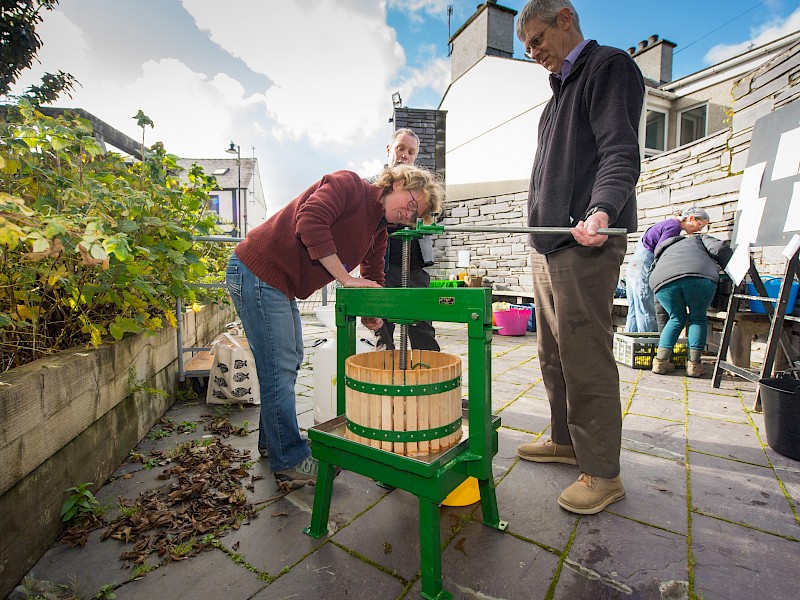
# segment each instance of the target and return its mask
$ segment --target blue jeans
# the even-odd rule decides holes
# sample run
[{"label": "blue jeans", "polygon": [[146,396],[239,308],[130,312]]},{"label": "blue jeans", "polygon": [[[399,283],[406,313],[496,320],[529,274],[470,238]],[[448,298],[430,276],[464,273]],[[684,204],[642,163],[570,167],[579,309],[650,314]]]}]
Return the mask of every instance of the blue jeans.
[{"label": "blue jeans", "polygon": [[716,292],[717,284],[709,279],[700,277],[686,276],[668,283],[661,287],[655,294],[659,302],[669,314],[669,318],[660,336],[658,344],[659,348],[673,348],[681,332],[686,324],[688,310],[688,345],[690,349],[704,350],[707,336],[707,311]]},{"label": "blue jeans", "polygon": [[645,248],[640,239],[637,243],[626,272],[626,296],[628,300],[628,311],[625,332],[654,332],[659,330],[656,318],[654,295],[648,280],[649,271],[654,259],[654,254]]},{"label": "blue jeans", "polygon": [[295,384],[298,372],[303,360],[303,338],[299,312],[296,301],[288,299],[285,294],[259,279],[233,253],[226,270],[226,283],[237,313],[241,321],[255,360],[260,388],[259,448],[268,448],[270,468],[274,471],[292,468],[310,456],[310,450],[300,434],[296,414]]}]

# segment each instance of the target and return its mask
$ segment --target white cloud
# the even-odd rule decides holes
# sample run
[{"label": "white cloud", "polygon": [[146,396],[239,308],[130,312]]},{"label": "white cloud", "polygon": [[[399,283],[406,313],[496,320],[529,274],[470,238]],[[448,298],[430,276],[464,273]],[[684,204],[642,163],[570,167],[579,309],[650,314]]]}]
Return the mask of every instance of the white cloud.
[{"label": "white cloud", "polygon": [[418,17],[417,13],[423,11],[432,16],[442,16],[446,15],[446,9],[448,5],[453,4],[453,0],[388,0],[388,7],[392,9],[408,13],[413,19],[416,15]]},{"label": "white cloud", "polygon": [[[162,140],[168,152],[189,158],[225,157],[224,151],[231,139],[242,146],[242,156],[257,156],[270,211],[283,205],[326,172],[347,168],[366,176],[379,171],[385,161],[385,147],[391,132],[391,95],[402,81],[405,99],[441,84],[442,67],[432,60],[410,74],[404,71],[406,56],[386,18],[386,3],[369,0],[340,0],[325,2],[240,0],[234,19],[213,0],[182,0],[199,27],[219,48],[219,53],[241,59],[254,73],[263,74],[274,85],[253,94],[227,70],[212,76],[198,71],[196,48],[190,45],[170,47],[170,54],[138,53],[135,49],[110,47],[91,33],[114,13],[92,14],[82,0],[72,0],[79,10],[48,12],[37,30],[45,43],[39,53],[42,65],[27,71],[16,92],[39,80],[41,72],[61,69],[74,75],[80,83],[72,100],[62,96],[56,106],[83,108],[137,141],[142,137],[133,117],[140,108],[156,125],[145,130],[146,145]],[[114,67],[124,54],[126,69]],[[163,18],[156,13],[147,18]]]},{"label": "white cloud", "polygon": [[797,8],[787,19],[777,18],[751,30],[751,39],[735,44],[719,44],[711,48],[704,57],[705,64],[715,64],[747,51],[752,47],[759,46],[794,32],[800,30],[800,8]]},{"label": "white cloud", "polygon": [[266,91],[267,110],[277,123],[273,133],[278,139],[298,140],[306,137],[312,145],[332,144],[346,146],[369,139],[378,132],[390,107],[391,82],[405,62],[404,50],[397,42],[394,30],[387,25],[384,7],[380,4],[354,1],[315,3],[283,0],[280,4],[251,0],[243,2],[239,12],[248,18],[225,21],[219,19],[218,5],[204,0],[183,0],[184,5],[196,20],[198,27],[207,30],[212,40],[236,56],[240,56],[252,70],[267,75],[275,85]]},{"label": "white cloud", "polygon": [[385,160],[374,159],[367,161],[363,161],[359,164],[351,162],[347,165],[347,169],[355,172],[362,177],[369,177],[380,172],[383,168],[386,162]]},{"label": "white cloud", "polygon": [[421,108],[427,108],[414,100],[414,94],[429,89],[437,99],[442,98],[446,89],[450,82],[450,64],[449,59],[441,58],[434,58],[418,69],[414,68],[407,69],[407,75],[399,85],[402,99],[409,99],[405,104]]},{"label": "white cloud", "polygon": [[90,79],[89,70],[90,59],[88,45],[81,29],[60,12],[56,11],[44,11],[43,22],[38,25],[36,30],[42,40],[46,41],[37,53],[38,61],[34,60],[31,69],[24,70],[17,82],[14,91],[20,93],[33,84],[39,83],[44,72],[54,73],[60,70],[71,73],[82,84],[84,79]]}]

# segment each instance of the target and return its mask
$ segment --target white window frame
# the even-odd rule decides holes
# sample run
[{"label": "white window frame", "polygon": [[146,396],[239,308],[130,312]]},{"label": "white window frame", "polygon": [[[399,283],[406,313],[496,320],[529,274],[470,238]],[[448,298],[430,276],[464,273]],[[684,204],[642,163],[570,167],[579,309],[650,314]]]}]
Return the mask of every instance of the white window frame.
[{"label": "white window frame", "polygon": [[[647,158],[655,156],[664,152],[669,148],[669,110],[665,108],[650,106],[646,106],[645,109],[643,138],[642,144],[645,158]],[[664,149],[647,148],[646,144],[646,131],[647,123],[646,119],[647,113],[651,111],[664,115],[664,137],[663,141]]]}]

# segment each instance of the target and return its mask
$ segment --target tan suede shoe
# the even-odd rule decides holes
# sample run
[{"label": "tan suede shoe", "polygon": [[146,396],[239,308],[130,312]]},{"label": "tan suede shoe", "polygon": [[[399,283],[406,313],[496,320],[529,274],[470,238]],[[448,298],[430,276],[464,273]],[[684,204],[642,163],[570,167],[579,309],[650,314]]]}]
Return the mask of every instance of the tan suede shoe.
[{"label": "tan suede shoe", "polygon": [[517,449],[517,455],[522,459],[535,462],[555,462],[573,465],[577,465],[576,457],[573,448],[567,445],[556,444],[550,439],[543,441],[538,441],[534,443],[528,443],[519,445]]},{"label": "tan suede shoe", "polygon": [[675,371],[675,365],[669,360],[663,360],[654,358],[652,364],[652,372],[658,374],[667,374]]},{"label": "tan suede shoe", "polygon": [[704,367],[701,361],[687,361],[686,366],[686,376],[691,377],[697,378],[703,376],[704,372]]},{"label": "tan suede shoe", "polygon": [[558,502],[561,507],[573,513],[588,515],[599,513],[610,504],[619,500],[625,496],[625,489],[619,476],[612,479],[601,478],[582,473],[576,482],[567,487],[559,497]]}]

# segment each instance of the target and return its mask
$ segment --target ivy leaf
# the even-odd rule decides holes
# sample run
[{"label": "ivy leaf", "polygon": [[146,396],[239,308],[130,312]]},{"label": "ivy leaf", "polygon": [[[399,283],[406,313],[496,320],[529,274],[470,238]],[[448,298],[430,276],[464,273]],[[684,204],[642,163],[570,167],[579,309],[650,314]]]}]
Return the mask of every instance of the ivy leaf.
[{"label": "ivy leaf", "polygon": [[116,317],[109,326],[109,331],[116,340],[120,340],[126,332],[131,332],[136,333],[142,330],[142,327],[135,319],[127,317]]},{"label": "ivy leaf", "polygon": [[50,141],[53,149],[57,151],[62,150],[70,146],[70,141],[57,137],[52,137]]},{"label": "ivy leaf", "polygon": [[107,253],[116,257],[119,261],[124,262],[130,258],[130,249],[127,242],[124,238],[114,237],[115,238],[110,238],[104,241],[103,246]]}]

